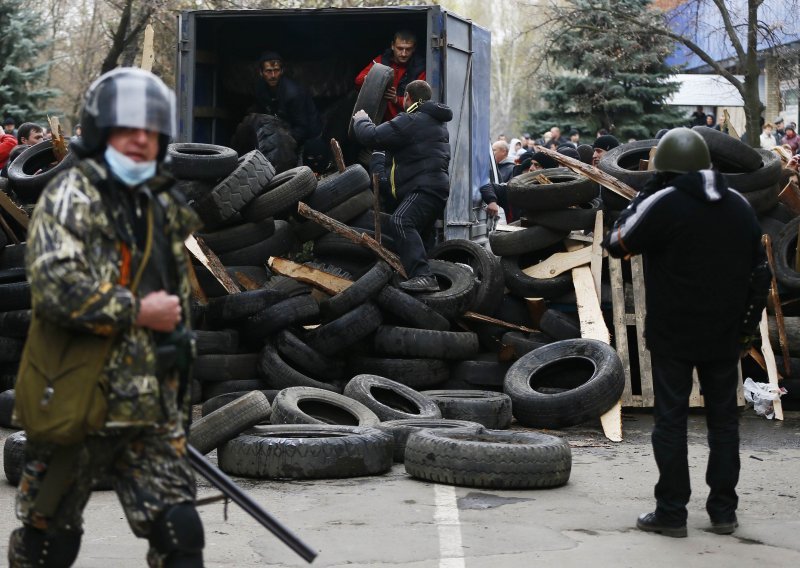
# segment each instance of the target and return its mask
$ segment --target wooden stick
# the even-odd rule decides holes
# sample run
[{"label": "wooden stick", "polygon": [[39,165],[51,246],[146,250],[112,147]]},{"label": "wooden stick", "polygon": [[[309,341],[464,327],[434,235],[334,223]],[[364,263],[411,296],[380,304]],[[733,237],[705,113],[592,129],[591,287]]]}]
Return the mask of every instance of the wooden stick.
[{"label": "wooden stick", "polygon": [[20,244],[20,241],[14,232],[3,217],[0,215],[0,226],[7,235],[10,240],[15,244]]},{"label": "wooden stick", "polygon": [[585,176],[619,195],[628,199],[633,199],[637,192],[628,185],[590,165],[585,164],[582,162],[565,155],[541,146],[535,146],[536,151],[541,152],[552,158],[561,165]]},{"label": "wooden stick", "polygon": [[22,227],[27,230],[29,223],[29,218],[26,212],[17,204],[4,192],[0,190],[0,206],[4,210]]},{"label": "wooden stick", "polygon": [[[762,343],[761,348],[767,368],[768,381],[770,385],[778,387],[778,372],[773,352],[769,342],[767,313],[764,309],[759,327],[761,335]],[[776,420],[784,420],[780,397],[773,402],[774,413]]]},{"label": "wooden stick", "polygon": [[772,273],[770,289],[770,295],[775,313],[777,327],[778,327],[779,342],[783,358],[785,376],[791,376],[790,357],[784,319],[778,289],[777,281],[774,275],[776,271],[773,250],[771,243],[771,237],[767,234],[762,235],[762,243],[765,248],[769,265]]},{"label": "wooden stick", "polygon": [[235,278],[244,289],[248,291],[252,291],[260,289],[260,286],[252,279],[244,273],[238,271],[233,274]]},{"label": "wooden stick", "polygon": [[222,263],[216,255],[205,243],[202,238],[191,235],[185,240],[185,245],[192,255],[199,260],[204,267],[209,270],[212,274],[228,293],[232,294],[239,293],[241,290],[233,281]]},{"label": "wooden stick", "polygon": [[342,236],[355,243],[360,244],[368,248],[385,261],[402,276],[407,279],[407,274],[398,256],[383,247],[370,236],[364,233],[360,233],[348,226],[340,222],[309,207],[306,203],[300,202],[298,205],[298,213],[303,216],[321,225],[327,229]]},{"label": "wooden stick", "polygon": [[546,185],[554,183],[546,176],[541,174],[537,175],[536,175],[534,179],[539,182],[540,185]]},{"label": "wooden stick", "polygon": [[477,312],[468,311],[463,313],[461,317],[465,319],[487,323],[513,330],[528,333],[536,332],[537,330],[524,326],[514,324],[488,316],[476,313]]},{"label": "wooden stick", "polygon": [[331,138],[330,143],[332,154],[337,167],[338,172],[341,173],[345,171],[346,167],[343,157],[343,154],[340,146],[338,142],[335,138]]},{"label": "wooden stick", "polygon": [[379,246],[382,240],[380,216],[380,181],[378,173],[372,175],[374,198],[373,202],[374,224],[374,237]]}]

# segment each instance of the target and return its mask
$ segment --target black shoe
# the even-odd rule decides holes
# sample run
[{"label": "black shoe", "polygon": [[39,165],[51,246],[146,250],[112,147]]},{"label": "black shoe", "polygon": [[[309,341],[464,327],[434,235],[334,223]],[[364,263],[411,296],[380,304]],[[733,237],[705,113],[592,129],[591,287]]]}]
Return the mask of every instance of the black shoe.
[{"label": "black shoe", "polygon": [[709,532],[721,535],[727,535],[732,534],[739,525],[735,513],[732,518],[721,520],[711,520],[711,525]]},{"label": "black shoe", "polygon": [[637,528],[646,532],[652,532],[675,538],[683,538],[687,537],[687,530],[686,525],[668,525],[659,521],[655,512],[639,515],[636,524]]},{"label": "black shoe", "polygon": [[431,275],[429,276],[417,276],[409,279],[399,284],[400,288],[405,291],[414,293],[419,292],[434,292],[439,291],[439,286],[435,277]]}]

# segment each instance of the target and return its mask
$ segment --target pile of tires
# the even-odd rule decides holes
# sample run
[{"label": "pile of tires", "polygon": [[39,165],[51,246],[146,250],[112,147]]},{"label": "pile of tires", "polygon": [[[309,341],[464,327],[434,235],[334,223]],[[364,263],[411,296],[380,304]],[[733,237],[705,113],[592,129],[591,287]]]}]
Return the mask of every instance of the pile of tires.
[{"label": "pile of tires", "polygon": [[57,163],[54,153],[52,140],[46,140],[32,146],[27,146],[14,160],[8,168],[8,186],[5,191],[29,212],[32,208],[42,191],[50,180],[76,163],[75,155],[70,151],[63,160]]}]

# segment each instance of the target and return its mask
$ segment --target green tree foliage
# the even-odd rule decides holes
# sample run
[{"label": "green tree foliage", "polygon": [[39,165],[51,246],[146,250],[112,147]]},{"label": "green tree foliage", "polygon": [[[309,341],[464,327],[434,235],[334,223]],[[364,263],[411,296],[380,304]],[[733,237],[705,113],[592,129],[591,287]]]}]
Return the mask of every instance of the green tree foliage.
[{"label": "green tree foliage", "polygon": [[48,100],[58,95],[58,90],[44,87],[50,62],[40,62],[39,54],[49,43],[41,39],[46,31],[42,16],[22,0],[0,0],[0,116],[5,117],[11,116],[19,122],[41,120],[46,113],[44,106]]},{"label": "green tree foliage", "polygon": [[624,8],[627,13],[641,11],[641,18],[655,18],[656,14],[648,10],[650,0],[569,0],[554,10],[553,22],[560,25],[548,48],[549,61],[562,71],[550,75],[540,96],[549,104],[546,110],[530,113],[529,129],[534,132],[544,132],[552,126],[559,126],[563,129],[574,128],[591,134],[603,127],[624,141],[630,138],[644,139],[653,137],[659,129],[672,127],[687,121],[679,111],[665,106],[664,102],[679,86],[668,79],[676,71],[663,63],[674,47],[670,39],[639,31],[635,25],[615,17],[615,11]]}]

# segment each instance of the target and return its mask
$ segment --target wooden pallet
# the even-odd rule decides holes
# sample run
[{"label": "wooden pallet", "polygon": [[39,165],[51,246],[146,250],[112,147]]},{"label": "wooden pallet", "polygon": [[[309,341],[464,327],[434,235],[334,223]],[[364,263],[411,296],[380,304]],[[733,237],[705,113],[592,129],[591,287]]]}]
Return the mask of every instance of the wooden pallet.
[{"label": "wooden pallet", "polygon": [[[625,385],[622,396],[622,407],[637,407],[650,408],[654,406],[653,380],[650,353],[644,342],[644,333],[646,309],[645,304],[646,295],[643,276],[643,261],[641,256],[636,256],[631,259],[632,288],[634,304],[632,313],[627,311],[625,301],[625,286],[622,275],[622,260],[608,257],[612,297],[613,318],[616,350],[622,361],[625,375]],[[700,407],[704,406],[696,370],[693,374],[693,386],[689,401],[690,407]],[[637,356],[641,389],[641,394],[634,394],[632,388],[631,358]],[[628,341],[628,327],[635,327],[637,343],[633,352]],[[744,401],[740,366],[737,394],[737,401],[740,407],[744,405]]]}]

